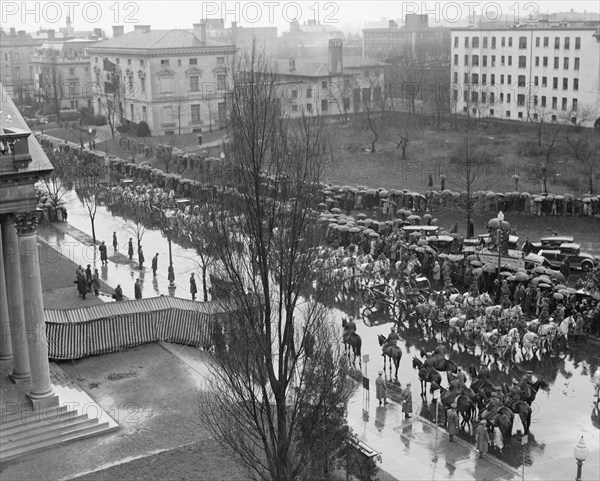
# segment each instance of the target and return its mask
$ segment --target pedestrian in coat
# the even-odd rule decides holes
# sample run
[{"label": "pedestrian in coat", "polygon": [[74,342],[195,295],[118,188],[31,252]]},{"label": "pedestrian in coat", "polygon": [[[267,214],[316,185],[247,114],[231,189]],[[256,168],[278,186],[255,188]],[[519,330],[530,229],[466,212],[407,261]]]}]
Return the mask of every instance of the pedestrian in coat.
[{"label": "pedestrian in coat", "polygon": [[436,260],[433,267],[433,278],[435,288],[439,287],[441,276],[441,268],[438,261]]},{"label": "pedestrian in coat", "polygon": [[195,300],[196,298],[197,289],[194,273],[192,273],[190,279],[190,292],[192,296],[192,300]]},{"label": "pedestrian in coat", "polygon": [[387,398],[387,387],[385,379],[383,377],[383,371],[379,371],[378,376],[375,381],[376,387],[376,396],[379,402],[379,406],[382,406],[382,403],[388,405]]},{"label": "pedestrian in coat", "polygon": [[402,410],[406,418],[410,418],[412,413],[412,395],[410,390],[411,388],[411,383],[409,382],[406,387],[402,392]]},{"label": "pedestrian in coat", "polygon": [[487,429],[487,421],[483,419],[477,428],[476,433],[476,447],[479,452],[479,457],[488,452],[488,448],[490,441],[489,435]]},{"label": "pedestrian in coat", "polygon": [[138,254],[139,266],[140,270],[143,269],[143,265],[145,261],[145,259],[141,245],[138,244]]},{"label": "pedestrian in coat", "polygon": [[120,284],[115,288],[115,291],[113,297],[116,301],[123,301],[123,293]]},{"label": "pedestrian in coat", "polygon": [[94,293],[94,295],[98,296],[99,295],[100,283],[98,269],[95,269],[92,279],[92,286]]},{"label": "pedestrian in coat", "polygon": [[158,265],[158,258],[159,254],[157,253],[156,253],[152,260],[152,265],[151,263],[153,274],[153,276],[156,277],[156,273]]},{"label": "pedestrian in coat", "polygon": [[129,238],[128,247],[128,255],[130,260],[131,260],[134,254],[134,250],[133,245],[132,238]]},{"label": "pedestrian in coat", "polygon": [[458,424],[459,420],[458,419],[458,414],[456,410],[457,405],[456,402],[453,402],[450,409],[447,414],[447,425],[448,433],[450,438],[450,442],[455,442],[454,437],[458,430],[459,425]]},{"label": "pedestrian in coat", "polygon": [[91,265],[88,264],[85,272],[86,282],[88,290],[88,292],[91,292],[92,286],[93,277],[91,269]]},{"label": "pedestrian in coat", "polygon": [[85,276],[83,274],[79,274],[78,273],[76,282],[79,295],[85,301],[88,288]]},{"label": "pedestrian in coat", "polygon": [[100,257],[102,265],[108,264],[107,263],[107,248],[104,241],[102,241],[100,246],[99,247]]},{"label": "pedestrian in coat", "polygon": [[136,279],[134,286],[134,291],[135,299],[142,299],[142,290],[140,282],[140,278]]},{"label": "pedestrian in coat", "polygon": [[113,241],[112,239],[113,249],[116,254],[118,247],[118,243],[117,239],[116,232],[113,232]]}]

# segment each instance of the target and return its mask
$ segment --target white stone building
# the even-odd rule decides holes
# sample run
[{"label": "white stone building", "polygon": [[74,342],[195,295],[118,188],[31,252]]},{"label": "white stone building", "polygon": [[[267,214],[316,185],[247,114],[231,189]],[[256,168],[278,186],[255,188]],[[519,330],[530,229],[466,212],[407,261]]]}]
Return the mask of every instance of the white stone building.
[{"label": "white stone building", "polygon": [[453,107],[457,112],[473,116],[530,121],[539,121],[543,115],[544,120],[560,122],[571,122],[590,127],[600,116],[600,28],[596,25],[571,25],[564,22],[553,26],[546,24],[517,25],[504,28],[462,28],[452,29],[451,86],[449,93]]}]

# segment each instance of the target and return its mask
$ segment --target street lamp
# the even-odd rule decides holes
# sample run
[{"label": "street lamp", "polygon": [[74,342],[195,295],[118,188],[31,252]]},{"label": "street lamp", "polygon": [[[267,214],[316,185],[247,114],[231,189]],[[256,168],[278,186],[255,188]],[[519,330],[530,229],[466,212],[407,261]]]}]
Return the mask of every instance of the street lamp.
[{"label": "street lamp", "polygon": [[501,245],[502,225],[505,217],[502,211],[499,211],[497,218],[498,222],[497,235],[497,242],[498,258],[497,273],[498,279],[500,278],[501,262]]},{"label": "street lamp", "polygon": [[92,149],[92,143],[93,129],[91,127],[88,129],[89,137],[89,145],[91,151]]},{"label": "street lamp", "polygon": [[175,277],[174,273],[172,257],[172,247],[171,234],[173,227],[173,222],[174,212],[171,210],[167,210],[164,214],[167,224],[166,228],[169,250],[169,266],[168,270],[169,290],[173,292],[176,288],[174,281],[175,281]]},{"label": "street lamp", "polygon": [[583,437],[582,435],[578,442],[573,449],[575,458],[577,462],[577,470],[576,481],[582,481],[582,467],[583,463],[586,459],[589,451],[584,441]]}]

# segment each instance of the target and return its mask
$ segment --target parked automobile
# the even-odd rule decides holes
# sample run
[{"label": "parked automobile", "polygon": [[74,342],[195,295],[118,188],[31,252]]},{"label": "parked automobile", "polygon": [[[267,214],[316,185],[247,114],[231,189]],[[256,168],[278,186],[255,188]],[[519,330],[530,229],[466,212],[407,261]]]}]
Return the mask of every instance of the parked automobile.
[{"label": "parked automobile", "polygon": [[586,271],[590,271],[594,268],[595,259],[592,255],[581,251],[579,244],[571,243],[562,243],[558,249],[541,249],[538,254],[542,256],[554,267],[560,267],[566,258],[569,260],[571,269],[576,269]]},{"label": "parked automobile", "polygon": [[532,243],[532,247],[534,252],[536,252],[542,249],[547,250],[554,250],[560,248],[561,244],[574,242],[574,237],[570,236],[550,236],[541,238],[539,242]]}]

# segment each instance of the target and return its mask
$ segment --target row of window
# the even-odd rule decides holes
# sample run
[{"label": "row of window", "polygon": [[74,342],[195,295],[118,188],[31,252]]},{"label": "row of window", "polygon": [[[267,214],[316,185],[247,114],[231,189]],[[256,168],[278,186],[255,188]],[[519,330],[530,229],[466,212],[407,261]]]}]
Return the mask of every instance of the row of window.
[{"label": "row of window", "polygon": [[[468,66],[470,61],[472,66],[476,67],[480,65],[479,59],[479,55],[473,55],[471,56],[464,54],[464,65]],[[512,66],[512,56],[504,56],[503,54],[500,58],[500,65],[505,67],[505,61],[508,60],[508,66]],[[526,56],[518,56],[518,68],[526,68],[527,64]],[[563,70],[569,70],[570,61],[569,57],[563,57]],[[573,66],[574,70],[580,70],[580,57],[575,57]],[[488,66],[488,55],[483,55],[481,59],[482,61],[481,66],[486,67]],[[554,57],[554,69],[559,69],[560,65],[560,57]],[[496,56],[492,54],[490,65],[492,67],[496,67]],[[548,57],[542,57],[542,67],[548,67]],[[454,65],[458,67],[459,59],[458,54],[454,54]],[[540,67],[540,57],[536,56],[535,59],[535,66]]]},{"label": "row of window", "polygon": [[[469,49],[469,44],[471,44],[471,48],[479,48],[480,44],[480,37],[477,36],[473,37],[464,37],[464,47]],[[518,49],[527,49],[527,36],[521,36],[518,40]],[[566,50],[570,49],[570,37],[564,37],[563,48]],[[560,49],[560,37],[554,37],[554,49]],[[581,37],[575,37],[575,49],[581,49]],[[488,48],[488,37],[482,37],[482,48]],[[549,47],[549,37],[543,37],[543,47]],[[454,36],[454,47],[459,48],[459,36]],[[496,37],[491,37],[491,47],[492,49],[496,48]],[[506,47],[506,43],[507,37],[501,37],[501,47]],[[541,37],[536,37],[535,46],[540,48],[541,41]],[[508,47],[513,47],[513,37],[508,37]]]},{"label": "row of window", "polygon": [[[479,83],[479,74],[475,73],[471,74],[470,77],[468,73],[464,73],[463,79],[464,83],[470,83],[478,85]],[[517,83],[518,87],[526,87],[526,75],[519,75]],[[569,90],[569,78],[562,78],[562,90]],[[573,91],[578,91],[579,87],[579,79],[574,77],[572,87]],[[554,77],[552,87],[556,91],[559,86],[559,77]],[[544,75],[541,79],[541,87],[548,87],[548,78]],[[496,74],[490,74],[490,85],[496,85]],[[487,74],[481,74],[481,81],[482,85],[487,85]],[[506,75],[507,85],[512,85],[512,75]],[[500,85],[504,85],[505,81],[505,74],[500,74]],[[539,76],[534,76],[534,85],[539,87]],[[454,72],[454,83],[458,84],[458,72]]]},{"label": "row of window", "polygon": [[[193,66],[198,64],[198,58],[188,58],[188,65]],[[216,57],[217,61],[217,65],[225,65],[225,57],[223,56]],[[170,66],[170,59],[161,59],[161,66],[165,67]],[[145,67],[145,61],[141,58],[139,61],[139,67]],[[177,66],[180,67],[182,66],[182,59],[177,59]],[[127,65],[130,66],[132,65],[132,60],[127,58]],[[120,65],[120,58],[116,58],[115,61],[117,65]],[[95,57],[95,63],[97,64],[100,58]]]},{"label": "row of window", "polygon": [[[470,99],[471,103],[492,104],[496,103],[495,93],[490,93],[489,95],[485,92],[471,91]],[[547,107],[547,97],[542,95],[539,99],[536,94],[533,98],[533,106]],[[505,98],[504,93],[499,93],[499,102],[509,104],[511,103],[511,94],[507,93]],[[517,97],[517,106],[526,106],[526,96],[520,93]],[[552,110],[558,110],[558,97],[551,97],[551,106]],[[561,98],[561,110],[565,112],[568,108],[568,98]],[[573,98],[571,104],[571,110],[576,111],[578,108],[578,99]],[[458,91],[454,89],[454,100],[458,100]],[[465,98],[468,98],[469,89],[464,91]]]},{"label": "row of window", "polygon": [[[505,118],[511,118],[511,112],[512,111],[509,110],[505,111]],[[536,121],[539,119],[539,115],[537,113],[533,113],[532,116],[533,120]],[[517,114],[519,119],[524,119],[524,112],[520,111]],[[478,115],[478,108],[472,108],[472,115]],[[490,108],[489,112],[489,116],[495,116],[495,110]],[[551,117],[552,122],[557,122],[557,115],[553,114]],[[463,113],[467,113],[467,108],[466,105],[463,109]],[[484,112],[480,113],[484,115]]]}]

